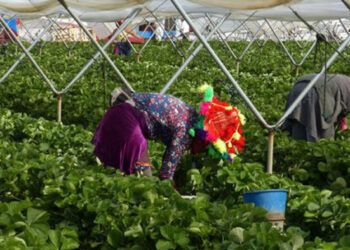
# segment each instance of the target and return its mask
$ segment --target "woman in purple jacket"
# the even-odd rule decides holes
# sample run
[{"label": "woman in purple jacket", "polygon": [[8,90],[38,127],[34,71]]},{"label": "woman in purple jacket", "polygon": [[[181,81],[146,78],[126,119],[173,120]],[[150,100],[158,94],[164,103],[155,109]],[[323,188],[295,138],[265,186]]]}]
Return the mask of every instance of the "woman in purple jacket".
[{"label": "woman in purple jacket", "polygon": [[147,176],[151,175],[149,158],[147,152],[147,139],[154,140],[160,140],[167,146],[163,156],[162,165],[159,175],[161,179],[173,179],[175,170],[184,152],[192,147],[192,152],[197,153],[203,150],[205,145],[195,138],[191,137],[188,131],[196,121],[197,115],[194,109],[179,99],[172,96],[156,93],[132,93],[121,88],[117,88],[112,92],[110,102],[111,107],[107,111],[104,117],[98,127],[92,141],[95,146],[94,154],[100,159],[103,164],[119,168],[125,174],[140,173]]}]

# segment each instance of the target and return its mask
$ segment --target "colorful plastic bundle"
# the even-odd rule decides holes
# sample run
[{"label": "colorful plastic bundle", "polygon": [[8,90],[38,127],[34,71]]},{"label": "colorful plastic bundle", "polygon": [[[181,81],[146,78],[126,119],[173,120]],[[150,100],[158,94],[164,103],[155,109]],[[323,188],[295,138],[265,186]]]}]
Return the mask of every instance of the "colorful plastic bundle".
[{"label": "colorful plastic bundle", "polygon": [[232,161],[239,153],[245,144],[243,134],[242,126],[245,122],[245,118],[237,108],[224,102],[219,101],[214,94],[213,88],[208,85],[204,85],[199,88],[199,92],[203,95],[204,101],[200,105],[200,110],[197,122],[194,125],[189,131],[191,135],[199,138],[205,142],[210,142],[209,149],[209,155],[226,160]]}]

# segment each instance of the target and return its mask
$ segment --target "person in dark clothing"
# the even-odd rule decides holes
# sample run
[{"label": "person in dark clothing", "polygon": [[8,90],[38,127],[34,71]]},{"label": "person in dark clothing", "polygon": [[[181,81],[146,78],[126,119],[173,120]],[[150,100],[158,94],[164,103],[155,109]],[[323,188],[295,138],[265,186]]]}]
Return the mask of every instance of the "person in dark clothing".
[{"label": "person in dark clothing", "polygon": [[[117,38],[117,40],[116,45],[114,50],[114,54],[119,55],[131,56],[131,48],[132,48],[129,42],[130,42],[129,36],[131,36],[131,38],[141,41],[142,44],[143,38],[139,36],[134,32],[131,30],[127,28],[125,28],[120,34]],[[117,21],[117,29],[114,30],[115,33],[121,25],[123,24],[123,21]]]},{"label": "person in dark clothing", "polygon": [[117,42],[116,45],[114,53],[117,55],[121,55],[130,56],[131,54],[131,46],[128,42],[122,41],[121,42]]},{"label": "person in dark clothing", "polygon": [[[340,123],[342,129],[347,129],[346,117],[350,110],[350,77],[339,74],[328,74],[326,82],[323,74],[313,87],[307,94],[296,108],[287,118],[282,127],[282,129],[288,131],[294,139],[315,142],[323,138],[333,138],[335,134],[335,127]],[[309,74],[301,77],[297,80],[293,88],[290,92],[287,100],[286,109],[288,108],[304,89],[317,74]]]}]

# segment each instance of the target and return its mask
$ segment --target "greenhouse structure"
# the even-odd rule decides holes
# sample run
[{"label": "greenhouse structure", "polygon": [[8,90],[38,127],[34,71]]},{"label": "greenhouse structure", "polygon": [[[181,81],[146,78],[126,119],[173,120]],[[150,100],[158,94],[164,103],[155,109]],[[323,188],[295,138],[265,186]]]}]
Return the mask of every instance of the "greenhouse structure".
[{"label": "greenhouse structure", "polygon": [[[281,131],[284,123],[321,79],[326,78],[328,74],[337,73],[349,76],[350,0],[77,0],[0,0],[0,100],[0,179],[4,186],[0,185],[0,249],[350,249],[350,140],[348,131],[336,131],[334,139],[323,139],[316,143],[294,140],[286,133]],[[113,88],[122,87],[133,92],[154,92],[173,95],[195,106],[201,97],[194,90],[204,83],[212,85],[216,97],[238,107],[247,118],[247,126],[243,127],[246,143],[241,154],[230,163],[204,156],[185,155],[179,164],[175,188],[172,182],[151,178],[123,177],[119,171],[107,168],[93,155],[92,135],[107,108],[107,97]],[[246,203],[245,193],[253,190],[288,190],[286,213],[281,216]],[[297,78],[308,73],[314,73],[312,79],[289,106],[285,106],[288,94]],[[125,37],[132,56],[119,56],[111,52],[117,41],[128,29],[138,34],[141,40]],[[151,142],[149,148],[153,171],[158,170],[163,151],[160,145]],[[284,221],[283,228],[270,223]]]}]

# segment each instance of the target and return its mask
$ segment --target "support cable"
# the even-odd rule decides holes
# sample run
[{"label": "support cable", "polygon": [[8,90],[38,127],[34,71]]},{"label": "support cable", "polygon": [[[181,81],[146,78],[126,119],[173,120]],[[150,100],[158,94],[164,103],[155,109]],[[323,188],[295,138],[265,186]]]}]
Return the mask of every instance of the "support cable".
[{"label": "support cable", "polygon": [[[337,48],[336,48],[329,42],[328,41],[324,34],[320,33],[310,24],[302,17],[300,16],[298,12],[296,12],[293,8],[289,7],[289,8],[295,15],[298,18],[309,28],[309,30],[313,31],[318,35],[321,40],[323,40],[337,53],[350,65],[350,61],[345,57],[344,56],[343,54],[339,52]],[[349,7],[349,5],[343,0],[342,0],[347,7]]]}]

